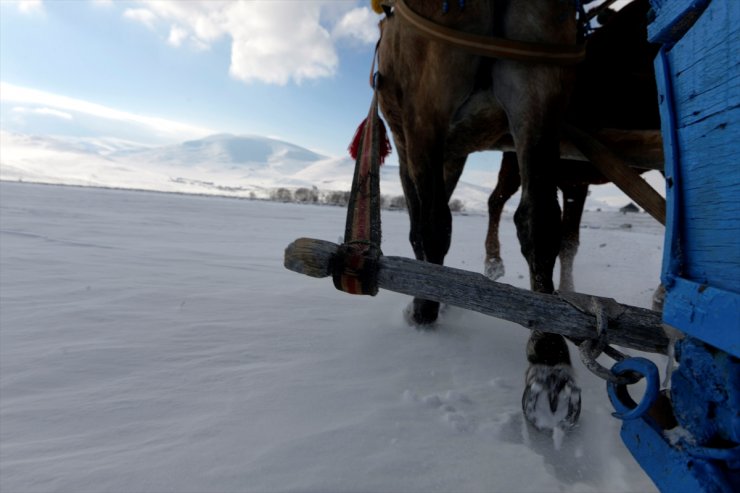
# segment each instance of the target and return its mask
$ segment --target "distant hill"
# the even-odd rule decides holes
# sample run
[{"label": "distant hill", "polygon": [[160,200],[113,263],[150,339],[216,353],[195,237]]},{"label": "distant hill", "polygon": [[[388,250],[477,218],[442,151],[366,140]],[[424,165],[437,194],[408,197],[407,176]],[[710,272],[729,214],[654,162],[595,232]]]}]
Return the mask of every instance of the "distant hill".
[{"label": "distant hill", "polygon": [[[3,151],[0,155],[0,180],[24,181],[73,185],[94,186],[265,198],[273,198],[277,189],[315,188],[322,191],[346,191],[351,187],[354,163],[349,157],[328,157],[292,143],[265,137],[218,134],[173,145],[157,146],[140,145],[122,140],[101,138],[36,136],[0,131],[1,142]],[[385,193],[401,194],[400,186],[391,182],[398,181],[397,170],[382,173],[390,179]]]},{"label": "distant hill", "polygon": [[[351,187],[355,161],[348,157],[328,157],[289,142],[265,137],[218,134],[173,145],[149,146],[112,138],[31,136],[0,131],[2,150],[0,154],[0,179],[4,180],[187,193],[219,195],[282,200],[299,189],[308,189],[318,202],[337,195],[331,192],[348,191]],[[462,181],[453,196],[463,203],[466,210],[485,210],[489,189]],[[397,167],[386,165],[381,168],[381,193],[389,198],[400,197],[402,193]]]},{"label": "distant hill", "polygon": [[311,150],[280,140],[256,136],[240,136],[228,134],[217,134],[201,139],[188,141],[175,145],[151,148],[131,149],[120,151],[109,155],[113,158],[137,159],[152,162],[190,166],[219,164],[226,165],[274,165],[301,164],[292,168],[300,169],[306,165],[327,158]]}]

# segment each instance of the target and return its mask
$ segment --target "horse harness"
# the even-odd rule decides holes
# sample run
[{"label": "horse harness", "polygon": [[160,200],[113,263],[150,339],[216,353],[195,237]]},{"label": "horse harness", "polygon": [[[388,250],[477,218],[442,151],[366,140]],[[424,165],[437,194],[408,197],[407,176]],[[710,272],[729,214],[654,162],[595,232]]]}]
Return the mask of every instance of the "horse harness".
[{"label": "horse harness", "polygon": [[[585,43],[571,45],[539,43],[512,40],[493,36],[485,36],[468,33],[447,27],[420,16],[407,5],[406,0],[397,0],[380,4],[387,17],[397,14],[421,35],[429,39],[447,44],[484,57],[514,60],[533,63],[543,63],[567,66],[576,64],[584,60],[586,55]],[[462,1],[461,7],[465,5]]]}]

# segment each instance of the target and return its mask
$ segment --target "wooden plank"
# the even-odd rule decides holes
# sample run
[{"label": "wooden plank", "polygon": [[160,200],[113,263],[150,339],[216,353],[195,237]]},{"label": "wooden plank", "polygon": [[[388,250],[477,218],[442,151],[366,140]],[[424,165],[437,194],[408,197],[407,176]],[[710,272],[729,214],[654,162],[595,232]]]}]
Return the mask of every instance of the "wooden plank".
[{"label": "wooden plank", "polygon": [[[588,339],[596,336],[596,317],[586,313],[570,302],[556,295],[537,293],[493,281],[480,274],[400,257],[382,256],[379,261],[377,275],[379,288],[456,306],[514,322],[530,329],[558,333],[576,340]],[[661,314],[651,310],[619,304],[611,299],[569,293],[569,299],[577,299],[579,307],[595,299],[608,308],[611,314],[608,333],[609,342],[622,346],[650,352],[666,353],[668,340],[662,329]],[[284,262],[286,268],[312,277],[321,278],[330,276],[339,246],[328,241],[300,238],[286,248]]]},{"label": "wooden plank", "polygon": [[[685,0],[666,2],[652,0],[659,21],[649,31],[656,41],[668,42],[666,55],[655,60],[666,161],[668,218],[662,278],[667,288],[663,317],[666,323],[688,334],[699,338],[736,356],[740,356],[740,210],[740,60],[740,2],[733,0],[715,0],[696,9],[698,3]],[[681,23],[691,29],[674,30]],[[655,33],[661,31],[664,38],[658,40]],[[688,13],[686,20],[678,19]]]},{"label": "wooden plank", "polygon": [[[664,161],[662,135],[660,130],[634,130],[612,129],[602,129],[594,132],[594,136],[622,159],[629,162],[632,167],[642,170],[664,170]],[[560,158],[581,161],[590,161],[569,138],[562,138],[560,145]],[[493,145],[490,150],[517,152],[511,135],[506,135]]]},{"label": "wooden plank", "polygon": [[566,125],[564,131],[596,168],[608,179],[616,185],[633,200],[662,224],[665,225],[666,210],[665,201],[638,173],[631,169],[627,163],[591,135],[573,126]]},{"label": "wooden plank", "polygon": [[682,332],[699,338],[716,347],[721,348],[739,359],[740,357],[740,295],[678,278],[675,284],[666,294],[665,309],[663,317],[665,322],[674,327],[679,327]]},{"label": "wooden plank", "polygon": [[691,129],[680,129],[682,164],[681,212],[681,245],[685,262],[683,276],[701,283],[740,294],[740,162],[738,158],[740,147],[736,139],[740,138],[740,110],[734,110],[735,116],[727,120],[730,124],[721,128],[716,122],[726,120],[720,115],[693,125]]},{"label": "wooden plank", "polygon": [[655,17],[648,27],[648,39],[654,43],[664,43],[669,44],[676,41],[682,37],[684,33],[690,29],[693,24],[709,3],[709,0],[651,0],[652,9],[656,13]]},{"label": "wooden plank", "polygon": [[677,112],[679,129],[740,105],[740,58],[737,53],[740,46],[740,2],[734,1],[714,1],[689,32],[669,51],[669,56],[675,96],[674,104]]},{"label": "wooden plank", "polygon": [[680,239],[681,207],[679,190],[681,186],[680,170],[679,168],[680,160],[677,129],[675,124],[674,103],[669,62],[669,58],[663,49],[654,61],[655,73],[659,104],[665,161],[664,173],[666,180],[666,215],[667,219],[664,240],[663,259],[661,273],[661,281],[665,287],[672,286],[674,277],[679,274],[682,260],[680,253]]},{"label": "wooden plank", "polygon": [[[668,201],[676,199],[678,216],[675,235],[679,237],[682,278],[740,294],[740,159],[740,58],[736,55],[740,50],[740,1],[713,1],[693,26],[668,52],[669,74],[674,93],[672,104],[676,117],[677,147],[665,151],[669,155],[678,154],[680,163],[680,182],[677,189],[668,191]],[[659,87],[662,79],[658,77]]]}]

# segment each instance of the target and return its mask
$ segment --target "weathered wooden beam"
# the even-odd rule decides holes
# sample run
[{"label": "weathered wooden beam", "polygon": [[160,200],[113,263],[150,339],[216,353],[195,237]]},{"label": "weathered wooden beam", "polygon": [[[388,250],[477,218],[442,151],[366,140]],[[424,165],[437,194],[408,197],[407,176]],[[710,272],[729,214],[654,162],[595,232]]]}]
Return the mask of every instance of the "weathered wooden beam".
[{"label": "weathered wooden beam", "polygon": [[[421,298],[449,304],[513,322],[528,328],[561,334],[576,340],[596,338],[596,317],[576,307],[591,303],[594,299],[608,308],[610,315],[608,340],[615,345],[646,351],[666,354],[669,341],[662,328],[661,314],[651,310],[620,304],[611,299],[578,294],[568,295],[569,302],[561,296],[538,293],[493,281],[481,274],[400,257],[380,256],[377,277],[380,288]],[[285,267],[295,272],[318,278],[331,276],[338,245],[327,241],[300,237],[286,248],[284,260]]]},{"label": "weathered wooden beam", "polygon": [[[602,129],[594,132],[594,136],[614,153],[627,162],[632,167],[639,170],[657,170],[662,171],[664,167],[664,159],[661,130],[638,130]],[[560,158],[581,161],[591,161],[566,135],[560,142]],[[508,151],[516,152],[513,140],[510,135],[505,135],[491,147],[491,150]]]},{"label": "weathered wooden beam", "polygon": [[606,1],[598,5],[587,12],[585,20],[587,22],[589,22],[611,6],[613,4],[618,0],[606,0]]},{"label": "weathered wooden beam", "polygon": [[629,162],[623,159],[598,139],[595,135],[570,125],[565,125],[564,132],[569,138],[598,170],[659,222],[664,225],[666,224],[666,206],[665,199],[658,194],[639,174],[630,167]]}]

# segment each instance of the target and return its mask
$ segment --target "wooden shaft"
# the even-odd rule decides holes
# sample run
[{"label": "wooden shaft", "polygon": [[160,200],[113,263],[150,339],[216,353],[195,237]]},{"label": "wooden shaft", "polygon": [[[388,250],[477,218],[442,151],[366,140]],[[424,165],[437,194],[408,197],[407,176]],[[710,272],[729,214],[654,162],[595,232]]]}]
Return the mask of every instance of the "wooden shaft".
[{"label": "wooden shaft", "polygon": [[[492,281],[481,274],[400,257],[381,256],[378,265],[378,284],[380,288],[421,298],[453,305],[510,321],[531,329],[561,334],[575,340],[596,338],[596,318],[557,295],[547,295]],[[621,346],[645,351],[666,354],[669,341],[662,328],[661,313],[650,310],[619,304],[612,299],[579,295],[572,296],[586,300],[596,300],[613,309],[609,322],[608,342]],[[339,245],[327,241],[305,238],[299,238],[286,248],[284,262],[285,268],[313,277],[322,278],[331,275],[332,263]]]},{"label": "wooden shaft", "polygon": [[[664,171],[664,159],[661,130],[637,130],[603,129],[593,133],[595,138],[628,163],[630,167],[639,170],[653,170]],[[560,143],[560,158],[587,162],[589,160],[573,142],[567,138],[563,138]],[[507,134],[498,140],[489,150],[516,152],[513,138]]]},{"label": "wooden shaft", "polygon": [[587,12],[585,21],[590,22],[593,18],[597,16],[617,1],[615,0],[606,0],[604,3],[599,5],[592,9]]},{"label": "wooden shaft", "polygon": [[621,190],[662,224],[666,223],[666,210],[665,199],[661,196],[629,166],[629,163],[619,157],[593,135],[570,125],[565,125],[564,130],[569,138],[598,170],[608,179],[618,186]]}]

